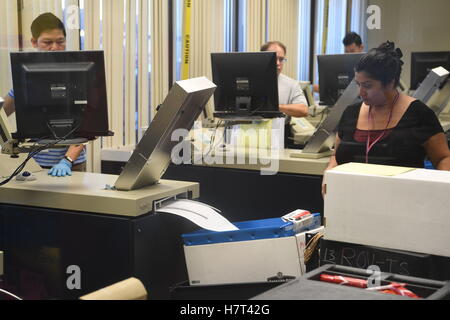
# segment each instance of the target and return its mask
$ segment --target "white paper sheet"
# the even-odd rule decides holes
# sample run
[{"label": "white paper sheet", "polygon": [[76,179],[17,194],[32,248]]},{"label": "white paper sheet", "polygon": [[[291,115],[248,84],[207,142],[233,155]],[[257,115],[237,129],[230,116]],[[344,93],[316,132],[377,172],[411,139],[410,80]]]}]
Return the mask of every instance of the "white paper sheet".
[{"label": "white paper sheet", "polygon": [[195,201],[183,199],[178,200],[169,201],[160,208],[156,210],[156,212],[163,213],[169,213],[184,217],[184,218],[188,219],[199,226],[205,229],[219,232],[226,231],[237,230],[239,229],[226,219],[212,207],[203,203]]}]

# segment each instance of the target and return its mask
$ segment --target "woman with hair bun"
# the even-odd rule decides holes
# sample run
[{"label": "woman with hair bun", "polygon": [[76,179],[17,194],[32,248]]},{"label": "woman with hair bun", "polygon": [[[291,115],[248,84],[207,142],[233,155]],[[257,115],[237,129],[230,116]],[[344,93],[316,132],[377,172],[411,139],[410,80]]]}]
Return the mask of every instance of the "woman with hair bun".
[{"label": "woman with hair bun", "polygon": [[348,106],[342,116],[338,126],[334,152],[330,160],[327,170],[344,163],[355,162],[422,168],[427,157],[438,170],[450,170],[450,153],[444,132],[434,112],[422,102],[399,92],[398,87],[403,64],[401,50],[395,47],[394,43],[388,41],[377,48],[372,49],[362,57],[355,67],[355,80],[359,87],[359,94],[363,102]]}]

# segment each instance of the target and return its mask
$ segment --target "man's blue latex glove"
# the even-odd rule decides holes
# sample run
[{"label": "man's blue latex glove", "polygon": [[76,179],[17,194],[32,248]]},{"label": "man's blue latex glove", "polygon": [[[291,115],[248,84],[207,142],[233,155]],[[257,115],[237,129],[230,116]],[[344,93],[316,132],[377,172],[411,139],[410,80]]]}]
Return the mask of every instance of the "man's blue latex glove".
[{"label": "man's blue latex glove", "polygon": [[71,162],[64,158],[62,159],[61,159],[59,163],[51,168],[48,173],[50,175],[54,176],[63,177],[69,175],[70,177],[72,173],[71,170],[72,166]]}]

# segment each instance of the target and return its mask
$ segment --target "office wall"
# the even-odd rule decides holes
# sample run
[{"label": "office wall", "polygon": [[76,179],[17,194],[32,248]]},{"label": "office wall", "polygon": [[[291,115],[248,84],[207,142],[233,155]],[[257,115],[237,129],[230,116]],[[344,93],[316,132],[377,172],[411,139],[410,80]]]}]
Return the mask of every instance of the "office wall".
[{"label": "office wall", "polygon": [[410,80],[410,68],[411,52],[418,51],[450,51],[450,0],[444,0],[369,0],[367,5],[378,5],[381,10],[381,30],[367,30],[367,40],[368,48],[372,48],[387,40],[394,41],[396,45],[402,49],[404,56],[403,60],[405,63],[403,70],[402,79],[409,88]]}]

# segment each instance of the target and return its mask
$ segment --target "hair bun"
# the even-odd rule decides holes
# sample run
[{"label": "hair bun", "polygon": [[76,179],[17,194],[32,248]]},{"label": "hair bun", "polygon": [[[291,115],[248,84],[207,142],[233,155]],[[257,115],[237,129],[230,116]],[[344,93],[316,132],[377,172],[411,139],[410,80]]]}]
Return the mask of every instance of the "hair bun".
[{"label": "hair bun", "polygon": [[393,42],[387,41],[386,42],[381,44],[378,48],[381,51],[385,53],[389,53],[393,52],[395,48],[395,44]]},{"label": "hair bun", "polygon": [[405,64],[404,63],[401,59],[403,56],[403,54],[400,48],[396,48],[395,51],[395,53],[401,65]]},{"label": "hair bun", "polygon": [[390,55],[394,57],[399,60],[400,65],[402,65],[404,64],[402,60],[401,59],[403,56],[403,54],[400,48],[395,48],[395,46],[394,42],[389,41],[385,41],[387,42],[381,44],[377,49],[384,53]]}]

